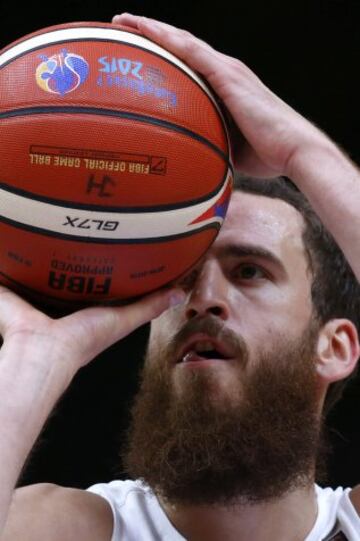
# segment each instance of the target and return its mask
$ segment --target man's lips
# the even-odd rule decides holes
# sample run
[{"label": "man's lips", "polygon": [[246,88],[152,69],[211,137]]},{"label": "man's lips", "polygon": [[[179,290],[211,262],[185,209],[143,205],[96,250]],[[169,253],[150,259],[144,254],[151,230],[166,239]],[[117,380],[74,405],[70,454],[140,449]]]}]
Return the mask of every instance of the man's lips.
[{"label": "man's lips", "polygon": [[216,360],[220,361],[229,360],[234,357],[234,353],[229,346],[205,333],[196,333],[189,338],[182,346],[179,352],[176,356],[176,364],[185,362],[192,362],[208,360]]}]

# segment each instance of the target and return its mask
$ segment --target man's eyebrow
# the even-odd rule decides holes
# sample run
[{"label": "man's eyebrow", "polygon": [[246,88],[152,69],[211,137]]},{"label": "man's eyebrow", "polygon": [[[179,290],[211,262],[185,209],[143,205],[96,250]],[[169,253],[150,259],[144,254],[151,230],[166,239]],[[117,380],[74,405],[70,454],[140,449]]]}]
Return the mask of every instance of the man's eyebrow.
[{"label": "man's eyebrow", "polygon": [[218,254],[222,257],[243,257],[250,256],[259,257],[267,260],[274,263],[279,267],[285,272],[285,268],[283,262],[272,252],[261,246],[256,245],[244,244],[229,244],[219,248]]}]

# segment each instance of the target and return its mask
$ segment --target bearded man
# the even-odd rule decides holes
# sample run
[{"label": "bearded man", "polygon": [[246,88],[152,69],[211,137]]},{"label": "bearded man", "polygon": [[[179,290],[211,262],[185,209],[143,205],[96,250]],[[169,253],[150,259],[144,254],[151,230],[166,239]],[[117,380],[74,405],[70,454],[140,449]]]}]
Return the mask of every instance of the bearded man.
[{"label": "bearded man", "polygon": [[[322,428],[325,413],[340,398],[345,381],[354,375],[359,356],[360,198],[360,172],[329,138],[278,98],[242,62],[225,56],[188,33],[152,20],[123,13],[112,21],[135,28],[179,57],[208,80],[228,110],[241,133],[233,136],[235,165],[240,172],[222,230],[203,258],[173,285],[126,306],[90,308],[53,320],[5,288],[0,288],[0,332],[4,342],[0,352],[0,461],[2,465],[0,489],[0,541],[34,540],[143,541],[159,540],[220,541],[360,541],[360,487],[331,489],[316,485],[317,473],[323,471],[326,451]],[[132,423],[122,453],[130,480],[95,485],[84,491],[44,484],[13,490],[22,467],[50,411],[78,370],[104,349],[151,319],[152,328],[140,386],[132,412]]]}]

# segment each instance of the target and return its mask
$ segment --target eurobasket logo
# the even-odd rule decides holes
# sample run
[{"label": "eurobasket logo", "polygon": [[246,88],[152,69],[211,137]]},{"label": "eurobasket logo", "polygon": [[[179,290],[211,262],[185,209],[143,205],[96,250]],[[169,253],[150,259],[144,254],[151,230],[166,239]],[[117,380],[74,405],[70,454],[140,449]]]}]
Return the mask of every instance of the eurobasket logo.
[{"label": "eurobasket logo", "polygon": [[70,53],[64,48],[60,54],[55,54],[49,58],[44,55],[40,55],[41,62],[36,70],[36,80],[39,87],[47,92],[58,94],[62,96],[75,90],[86,81],[89,73],[89,66],[84,58],[74,53]]}]

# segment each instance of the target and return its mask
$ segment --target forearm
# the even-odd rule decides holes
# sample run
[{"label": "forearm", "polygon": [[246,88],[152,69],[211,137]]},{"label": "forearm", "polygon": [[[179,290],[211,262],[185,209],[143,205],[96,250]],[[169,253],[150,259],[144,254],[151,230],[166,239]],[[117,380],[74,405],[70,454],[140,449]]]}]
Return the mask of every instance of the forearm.
[{"label": "forearm", "polygon": [[293,157],[289,166],[289,176],[306,196],[325,226],[331,233],[344,253],[356,276],[360,281],[360,172],[356,165],[331,141],[324,135],[316,143],[301,147]]},{"label": "forearm", "polygon": [[0,457],[0,537],[5,524],[11,502],[13,491],[24,463],[49,414],[57,401],[69,383],[68,376],[59,363],[52,363],[50,358],[39,358],[39,352],[29,350],[24,346],[19,344],[14,347],[1,350],[0,357]]}]

